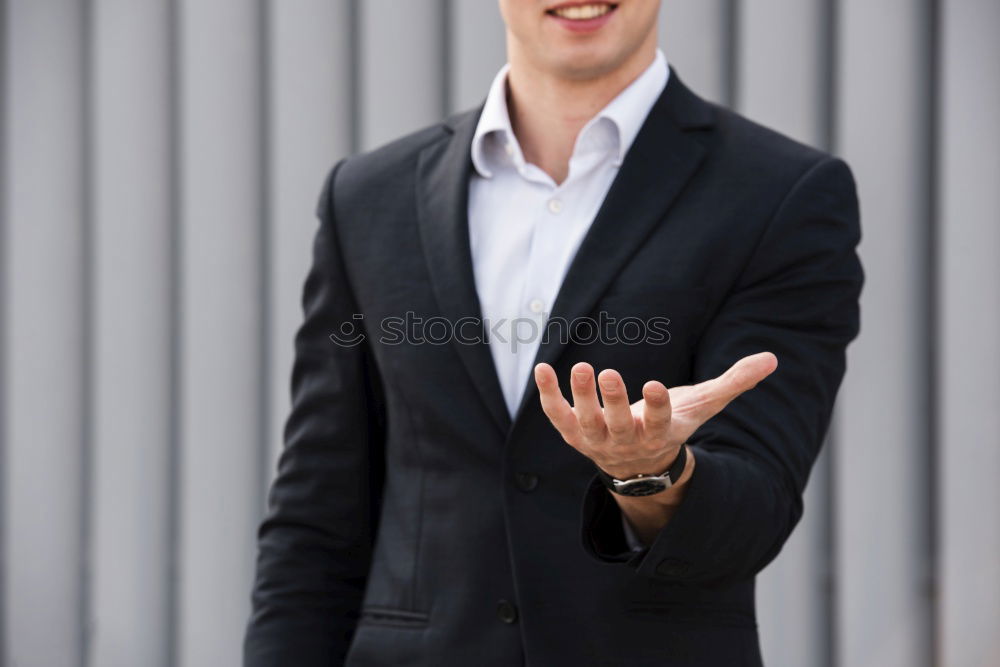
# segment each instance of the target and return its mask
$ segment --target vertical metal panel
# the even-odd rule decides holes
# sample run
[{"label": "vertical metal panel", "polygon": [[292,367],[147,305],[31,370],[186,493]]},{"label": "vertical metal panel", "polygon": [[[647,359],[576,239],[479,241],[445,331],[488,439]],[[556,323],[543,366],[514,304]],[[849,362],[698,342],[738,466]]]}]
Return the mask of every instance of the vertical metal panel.
[{"label": "vertical metal panel", "polygon": [[1000,497],[997,475],[1000,470],[1000,328],[1000,300],[996,299],[1000,276],[1000,83],[995,67],[1000,61],[1000,43],[995,39],[1000,26],[1000,5],[993,0],[944,0],[941,5],[942,47],[941,57],[942,93],[939,172],[941,188],[939,227],[940,301],[939,341],[941,494],[940,521],[940,666],[1000,665],[1000,523],[997,519]]},{"label": "vertical metal panel", "polygon": [[731,15],[732,5],[730,0],[672,0],[662,3],[660,14],[660,44],[671,65],[675,67],[680,78],[702,96],[718,102],[726,103],[731,100],[730,41]]},{"label": "vertical metal panel", "polygon": [[478,105],[485,99],[490,83],[497,72],[506,61],[505,27],[496,2],[479,3],[462,0],[452,0],[448,5],[450,16],[448,23],[450,30],[447,38],[450,44],[449,70],[451,96],[449,112],[468,108]]},{"label": "vertical metal panel", "polygon": [[823,143],[827,135],[825,106],[829,101],[826,60],[828,43],[825,34],[828,30],[827,0],[799,0],[793,4],[783,0],[747,0],[740,13],[738,66],[739,94],[736,101],[739,111],[800,141],[814,145]]},{"label": "vertical metal panel", "polygon": [[90,664],[103,666],[164,665],[167,654],[167,565],[170,548],[166,521],[169,492],[167,475],[170,440],[170,253],[171,198],[168,156],[169,128],[167,2],[127,3],[95,0],[93,18],[93,195],[94,305],[93,462],[92,548],[93,578]]},{"label": "vertical metal panel", "polygon": [[[808,144],[821,145],[827,136],[825,106],[829,100],[827,73],[828,52],[826,0],[802,0],[793,4],[779,0],[747,0],[740,13],[737,68],[738,86],[737,109],[751,118]],[[818,667],[828,664],[830,641],[829,630],[830,616],[829,579],[831,564],[828,549],[830,538],[830,488],[828,482],[830,460],[827,443],[811,474],[805,495],[805,514],[778,557],[757,579],[758,621],[765,661],[774,667]]]},{"label": "vertical metal panel", "polygon": [[[324,176],[337,159],[350,152],[353,106],[351,96],[350,12],[347,3],[322,0],[303,0],[295,3],[269,2],[268,23],[271,43],[269,113],[270,130],[269,207],[270,301],[273,305],[269,336],[271,369],[270,382],[271,426],[269,436],[274,456],[281,449],[283,426],[290,407],[289,387],[294,333],[302,319],[301,291],[310,256],[311,241],[317,226],[315,211]],[[268,478],[274,473],[274,460],[266,465]]]},{"label": "vertical metal panel", "polygon": [[181,253],[181,395],[179,663],[192,666],[236,664],[249,607],[248,591],[252,576],[255,531],[260,493],[260,454],[264,436],[260,429],[262,363],[261,234],[263,224],[261,107],[260,6],[240,0],[186,1],[180,4]]},{"label": "vertical metal panel", "polygon": [[445,112],[446,78],[443,65],[445,61],[445,7],[442,0],[365,0],[359,3],[360,17],[360,145],[362,149],[369,149],[441,119]]},{"label": "vertical metal panel", "polygon": [[85,301],[83,291],[85,198],[81,169],[84,153],[82,53],[84,16],[79,2],[19,0],[8,3],[4,144],[11,163],[6,171],[5,198],[6,241],[2,263],[7,271],[5,361],[7,377],[5,414],[4,523],[7,531],[5,589],[7,654],[3,659],[10,664],[60,666],[79,664],[83,639],[80,612],[83,591],[81,515],[84,426],[83,406]]},{"label": "vertical metal panel", "polygon": [[868,278],[862,300],[862,335],[849,351],[849,371],[841,394],[835,479],[838,580],[837,652],[840,664],[919,667],[931,661],[929,509],[932,489],[930,469],[929,308],[926,287],[930,215],[926,176],[930,134],[928,109],[933,71],[927,65],[929,3],[903,0],[875,3],[864,0],[841,0],[839,12],[837,146],[853,168],[859,184],[864,238],[860,250]]},{"label": "vertical metal panel", "polygon": [[0,661],[7,659],[7,634],[9,614],[6,594],[8,570],[7,542],[11,539],[7,529],[6,502],[8,497],[6,476],[8,443],[7,412],[7,387],[9,380],[7,370],[7,334],[8,316],[6,303],[9,292],[10,276],[8,271],[7,256],[9,222],[7,202],[7,179],[9,155],[7,148],[7,105],[3,100],[9,99],[8,78],[8,14],[6,0],[0,0]]}]

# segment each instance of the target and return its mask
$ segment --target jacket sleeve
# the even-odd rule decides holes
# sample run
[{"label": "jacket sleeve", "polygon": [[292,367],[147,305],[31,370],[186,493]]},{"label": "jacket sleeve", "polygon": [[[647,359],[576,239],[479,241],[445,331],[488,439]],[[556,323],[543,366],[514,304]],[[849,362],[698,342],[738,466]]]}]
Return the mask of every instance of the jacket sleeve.
[{"label": "jacket sleeve", "polygon": [[[304,320],[296,335],[292,382],[292,407],[283,432],[285,445],[279,461],[277,476],[270,490],[267,514],[259,529],[256,575],[252,596],[252,614],[244,639],[244,664],[248,667],[341,665],[353,635],[372,556],[372,545],[383,479],[380,390],[366,342],[355,340],[361,324],[351,317],[357,312],[337,246],[332,199],[338,164],[327,177],[318,206],[319,228],[315,236],[312,264],[303,288]],[[330,334],[341,337],[339,345]]]},{"label": "jacket sleeve", "polygon": [[838,158],[823,157],[798,179],[765,229],[742,274],[699,340],[694,353],[694,383],[716,377],[744,355],[771,350],[778,358],[777,370],[753,389],[740,396],[689,438],[697,463],[684,498],[671,520],[645,549],[631,554],[624,545],[617,504],[595,475],[585,494],[582,515],[582,539],[585,550],[598,560],[626,563],[640,574],[665,581],[723,585],[754,576],[776,556],[803,512],[802,493],[830,422],[835,396],[845,371],[845,349],[859,331],[859,295],[865,278],[855,249],[860,239],[859,214],[854,181],[848,166]]}]

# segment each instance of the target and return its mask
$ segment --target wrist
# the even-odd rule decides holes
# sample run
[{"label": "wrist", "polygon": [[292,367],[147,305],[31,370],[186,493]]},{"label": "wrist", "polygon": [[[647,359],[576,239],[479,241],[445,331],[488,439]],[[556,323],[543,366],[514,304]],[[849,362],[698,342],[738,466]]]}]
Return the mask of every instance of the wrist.
[{"label": "wrist", "polygon": [[643,496],[625,496],[609,491],[623,509],[627,507],[635,509],[640,512],[644,509],[652,511],[656,508],[674,508],[682,502],[685,492],[693,475],[696,463],[694,452],[689,446],[685,444],[686,452],[686,459],[683,471],[673,485],[666,489],[654,494]]},{"label": "wrist", "polygon": [[676,461],[681,452],[683,444],[679,447],[666,449],[663,453],[651,458],[640,460],[632,460],[624,464],[609,466],[596,465],[598,469],[610,477],[621,480],[631,479],[640,475],[647,476],[658,475],[669,469]]},{"label": "wrist", "polygon": [[645,461],[630,461],[626,467],[630,469],[639,468],[642,472],[625,474],[618,472],[619,468],[608,466],[597,466],[600,479],[609,490],[616,494],[630,497],[656,495],[660,494],[679,483],[685,470],[688,452],[687,447],[683,444],[678,447],[671,448],[666,452],[667,456],[663,458],[656,457]]},{"label": "wrist", "polygon": [[651,545],[657,535],[670,521],[678,510],[682,502],[695,468],[695,455],[689,447],[684,471],[677,484],[659,493],[646,496],[630,497],[607,491],[615,500],[620,510],[642,544]]}]

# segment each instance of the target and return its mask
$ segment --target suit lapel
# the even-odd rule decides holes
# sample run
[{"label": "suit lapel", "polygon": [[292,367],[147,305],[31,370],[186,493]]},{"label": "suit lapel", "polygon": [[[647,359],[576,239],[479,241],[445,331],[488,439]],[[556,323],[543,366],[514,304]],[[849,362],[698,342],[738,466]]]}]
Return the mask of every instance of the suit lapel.
[{"label": "suit lapel", "polygon": [[[626,156],[606,197],[569,268],[553,306],[550,319],[561,318],[568,322],[587,315],[608,286],[658,224],[669,224],[665,219],[667,210],[699,166],[706,152],[705,146],[692,135],[692,130],[710,127],[713,114],[710,106],[687,89],[672,69],[668,84],[650,112]],[[557,335],[540,344],[535,363],[554,364],[566,346]],[[537,401],[537,387],[530,377],[514,420],[516,424],[530,402]]]},{"label": "suit lapel", "polygon": [[475,286],[468,227],[468,190],[471,173],[471,145],[480,109],[454,116],[447,124],[453,135],[427,147],[420,153],[417,170],[417,203],[420,234],[427,261],[433,289],[443,316],[454,326],[465,318],[474,318],[476,325],[462,328],[465,337],[478,333],[476,342],[460,342],[452,336],[452,342],[475,388],[502,434],[507,434],[511,421],[482,324],[481,308]]}]

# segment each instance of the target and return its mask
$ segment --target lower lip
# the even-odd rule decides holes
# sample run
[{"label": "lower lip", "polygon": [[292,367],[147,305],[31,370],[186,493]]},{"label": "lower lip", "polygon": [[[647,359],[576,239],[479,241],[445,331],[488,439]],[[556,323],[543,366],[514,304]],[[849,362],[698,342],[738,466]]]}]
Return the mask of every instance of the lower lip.
[{"label": "lower lip", "polygon": [[576,20],[565,18],[555,14],[549,14],[549,16],[557,21],[564,27],[571,31],[584,33],[596,31],[605,25],[611,18],[617,8],[614,8],[600,16],[588,19]]}]

